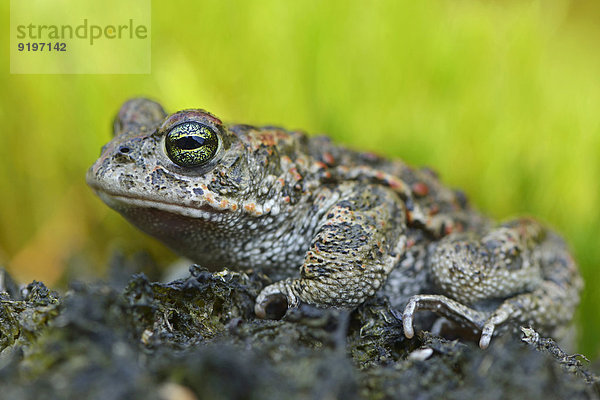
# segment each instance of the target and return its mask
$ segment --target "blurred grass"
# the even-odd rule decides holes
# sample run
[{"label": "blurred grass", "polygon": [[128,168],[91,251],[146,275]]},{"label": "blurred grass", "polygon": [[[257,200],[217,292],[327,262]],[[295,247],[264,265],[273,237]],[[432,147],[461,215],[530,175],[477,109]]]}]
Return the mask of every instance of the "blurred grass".
[{"label": "blurred grass", "polygon": [[[270,0],[251,2],[214,0],[191,3],[179,0],[152,4],[152,75],[9,75],[7,59],[1,66],[0,118],[3,123],[0,140],[0,259],[21,282],[36,279],[52,284],[69,268],[84,273],[99,273],[114,246],[130,251],[148,247],[162,260],[173,258],[164,248],[135,230],[100,202],[85,185],[84,174],[110,136],[111,121],[120,104],[130,96],[145,95],[160,100],[169,111],[189,107],[203,107],[230,121],[258,124],[277,124],[314,133],[326,132],[339,142],[435,168],[449,185],[463,188],[477,208],[500,220],[519,214],[532,214],[560,230],[573,247],[587,285],[578,316],[580,331],[579,352],[598,357],[600,349],[600,292],[599,203],[600,159],[600,53],[598,49],[600,2],[552,1],[376,1],[365,7],[361,1],[317,1],[285,2]],[[8,2],[0,6],[4,27],[9,25]],[[8,37],[2,36],[2,47],[8,55]]]}]

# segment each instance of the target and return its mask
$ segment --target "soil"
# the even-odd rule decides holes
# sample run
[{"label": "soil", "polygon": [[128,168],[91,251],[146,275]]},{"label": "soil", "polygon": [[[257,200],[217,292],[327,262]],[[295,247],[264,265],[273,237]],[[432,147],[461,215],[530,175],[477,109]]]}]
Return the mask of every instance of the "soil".
[{"label": "soil", "polygon": [[227,271],[212,273],[196,265],[190,266],[190,277],[167,283],[152,282],[143,274],[130,274],[132,263],[117,257],[107,282],[87,283],[71,282],[68,290],[59,295],[38,281],[19,288],[5,270],[0,271],[0,399],[183,399],[467,399],[471,398],[500,399],[600,399],[600,378],[586,368],[585,357],[565,354],[551,338],[539,338],[534,330],[525,330],[522,336],[509,334],[493,339],[490,348],[481,351],[473,341],[450,340],[422,330],[412,341],[404,337],[400,322],[384,297],[373,298],[353,312],[303,306],[288,312],[282,320],[260,320],[253,315],[254,298],[269,280],[265,276]]}]

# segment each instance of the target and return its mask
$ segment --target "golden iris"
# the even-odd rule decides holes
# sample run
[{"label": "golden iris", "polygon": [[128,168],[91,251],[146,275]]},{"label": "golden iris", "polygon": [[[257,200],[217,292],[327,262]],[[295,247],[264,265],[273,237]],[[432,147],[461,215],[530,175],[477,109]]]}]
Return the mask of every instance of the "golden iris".
[{"label": "golden iris", "polygon": [[188,121],[178,125],[172,128],[168,133],[165,140],[166,151],[169,158],[176,164],[182,167],[198,167],[204,165],[214,158],[218,150],[219,140],[217,134],[212,129],[205,125],[195,122]]}]

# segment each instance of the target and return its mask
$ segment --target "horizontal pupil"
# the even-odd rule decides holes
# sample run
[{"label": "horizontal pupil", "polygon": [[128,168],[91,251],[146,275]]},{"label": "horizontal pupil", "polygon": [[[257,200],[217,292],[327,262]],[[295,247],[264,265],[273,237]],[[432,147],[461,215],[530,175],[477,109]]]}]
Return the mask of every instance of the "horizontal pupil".
[{"label": "horizontal pupil", "polygon": [[196,149],[204,145],[206,141],[205,139],[199,136],[186,136],[181,138],[180,138],[175,141],[175,146],[183,150],[191,150]]}]

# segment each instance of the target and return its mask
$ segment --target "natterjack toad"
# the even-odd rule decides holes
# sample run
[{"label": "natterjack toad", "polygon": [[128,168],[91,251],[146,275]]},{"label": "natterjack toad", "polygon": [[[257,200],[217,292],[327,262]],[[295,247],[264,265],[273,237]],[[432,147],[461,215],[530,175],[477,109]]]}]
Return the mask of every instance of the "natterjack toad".
[{"label": "natterjack toad", "polygon": [[101,156],[87,173],[87,181],[105,202],[146,233],[155,236],[177,252],[209,268],[259,269],[275,280],[256,298],[256,315],[266,317],[270,306],[284,298],[290,308],[304,302],[323,306],[354,308],[381,289],[393,306],[403,310],[402,318],[406,337],[412,337],[415,311],[428,310],[481,332],[480,347],[487,347],[496,329],[512,322],[550,333],[572,318],[583,282],[563,240],[532,219],[517,219],[498,226],[468,207],[464,194],[445,188],[429,169],[415,169],[399,161],[390,161],[368,153],[360,153],[332,144],[326,137],[312,137],[278,128],[223,124],[220,119],[202,110],[190,109],[167,115],[159,104],[145,99],[133,99],[123,104],[114,124],[114,139],[103,148]]}]

